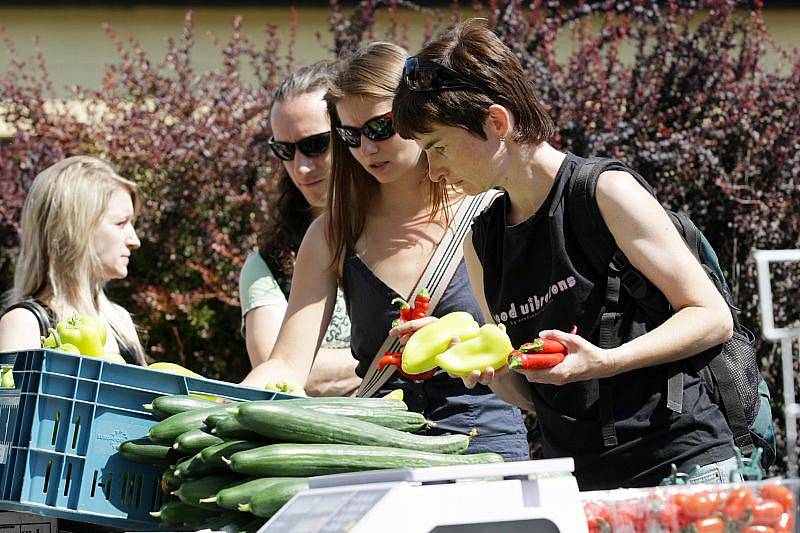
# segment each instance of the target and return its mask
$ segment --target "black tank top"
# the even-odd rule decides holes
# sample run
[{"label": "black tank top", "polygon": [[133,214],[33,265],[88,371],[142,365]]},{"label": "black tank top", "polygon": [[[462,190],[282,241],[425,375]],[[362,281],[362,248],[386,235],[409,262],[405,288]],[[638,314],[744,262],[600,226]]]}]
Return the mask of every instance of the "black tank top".
[{"label": "black tank top", "polygon": [[[429,434],[439,434],[448,432],[467,433],[474,428],[477,432],[468,449],[469,453],[491,451],[502,454],[506,460],[525,460],[529,458],[528,445],[525,428],[520,410],[497,397],[488,387],[480,385],[468,390],[461,380],[453,378],[441,370],[427,381],[409,381],[396,373],[376,395],[382,396],[394,389],[403,389],[405,400],[410,410],[422,413],[426,418],[438,424]],[[393,321],[398,315],[398,307],[391,303],[393,299],[401,296],[374,274],[370,268],[356,255],[348,251],[343,266],[343,292],[351,324],[351,350],[358,363],[356,374],[363,378],[377,351],[384,341]],[[454,311],[467,311],[482,323],[481,312],[470,286],[463,259],[432,315],[439,317]]]},{"label": "black tank top", "polygon": [[[607,379],[601,388],[598,380],[560,385],[530,384],[542,435],[543,453],[548,457],[574,457],[577,476],[582,490],[619,487],[656,485],[669,474],[672,462],[683,471],[693,465],[702,465],[726,459],[733,455],[731,434],[723,415],[709,397],[697,374],[688,369],[684,380],[683,413],[676,414],[666,408],[667,365],[662,365],[628,372]],[[496,321],[504,323],[515,347],[530,341],[543,329],[569,330],[575,324],[583,336],[597,345],[599,325],[604,303],[606,279],[599,280],[570,230],[566,198],[569,180],[581,159],[568,153],[548,197],[535,215],[512,227],[506,224],[510,201],[507,193],[495,201],[473,224],[473,242],[484,271],[484,288],[489,307]],[[599,390],[613,390],[613,418],[619,444],[610,448],[604,446],[599,415]],[[624,342],[645,332],[631,327],[631,333],[623,335]]]}]

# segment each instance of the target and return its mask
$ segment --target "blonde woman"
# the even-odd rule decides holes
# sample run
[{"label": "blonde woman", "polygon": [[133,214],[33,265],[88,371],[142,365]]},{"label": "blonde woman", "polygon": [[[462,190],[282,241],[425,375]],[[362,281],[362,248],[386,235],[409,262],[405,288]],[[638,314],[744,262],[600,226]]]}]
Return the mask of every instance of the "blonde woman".
[{"label": "blonde woman", "polygon": [[[261,361],[243,382],[256,387],[278,379],[304,384],[333,314],[337,288],[341,284],[351,321],[351,351],[357,362],[356,373],[362,380],[399,311],[393,300],[399,297],[408,298],[449,225],[445,207],[455,209],[464,196],[450,193],[443,183],[429,182],[426,157],[413,141],[401,139],[393,130],[391,114],[392,101],[407,55],[404,49],[389,43],[373,43],[349,57],[326,96],[331,121],[332,171],[326,211],[309,226],[298,252],[288,307],[273,351],[261,353]],[[409,409],[420,412],[437,424],[429,433],[477,431],[468,452],[495,451],[509,460],[528,459],[526,433],[520,411],[497,398],[486,385],[467,390],[462,381],[439,372],[427,381],[413,381],[395,374],[376,395],[381,396],[394,389],[402,389]],[[468,311],[482,322],[481,311],[469,285],[466,268],[462,261],[432,314],[438,317],[453,311]]]},{"label": "blonde woman", "polygon": [[21,218],[21,247],[15,270],[14,285],[6,299],[6,309],[0,319],[0,351],[21,350],[40,347],[40,337],[47,322],[52,325],[75,314],[95,316],[106,322],[109,333],[105,347],[107,353],[121,354],[128,363],[145,365],[144,353],[131,317],[123,308],[109,301],[104,292],[106,281],[127,277],[130,253],[141,245],[133,226],[141,201],[137,185],[121,177],[105,162],[89,156],[74,156],[61,161],[42,171],[33,181],[23,208]]}]

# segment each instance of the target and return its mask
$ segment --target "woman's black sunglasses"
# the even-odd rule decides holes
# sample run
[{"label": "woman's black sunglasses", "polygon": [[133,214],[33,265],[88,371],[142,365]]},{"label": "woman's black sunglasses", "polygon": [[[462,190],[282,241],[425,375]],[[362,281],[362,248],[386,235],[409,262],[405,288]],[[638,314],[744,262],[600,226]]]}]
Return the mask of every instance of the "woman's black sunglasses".
[{"label": "woman's black sunglasses", "polygon": [[412,92],[429,92],[459,89],[475,90],[486,94],[486,90],[468,79],[459,73],[435,61],[413,56],[406,60],[404,68],[403,77],[406,84]]},{"label": "woman's black sunglasses", "polygon": [[369,139],[373,141],[382,141],[392,137],[395,133],[392,123],[392,112],[390,111],[382,115],[371,118],[365,122],[363,126],[359,128],[351,126],[337,126],[335,129],[347,145],[352,148],[360,147],[362,134]]},{"label": "woman's black sunglasses", "polygon": [[280,159],[286,161],[294,160],[296,147],[302,153],[308,157],[317,157],[327,152],[330,142],[330,132],[324,132],[303,138],[295,143],[289,142],[277,141],[273,136],[269,139],[268,143],[274,154]]}]

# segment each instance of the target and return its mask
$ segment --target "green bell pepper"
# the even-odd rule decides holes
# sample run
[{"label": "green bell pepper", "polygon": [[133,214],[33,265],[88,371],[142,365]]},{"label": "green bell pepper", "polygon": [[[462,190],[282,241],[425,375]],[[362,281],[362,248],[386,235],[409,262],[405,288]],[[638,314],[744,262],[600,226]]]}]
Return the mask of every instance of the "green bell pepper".
[{"label": "green bell pepper", "polygon": [[455,337],[459,337],[463,341],[477,337],[479,330],[479,325],[468,312],[457,311],[443,316],[438,320],[419,329],[409,339],[402,353],[402,370],[408,374],[420,374],[436,368],[436,356],[446,351]]},{"label": "green bell pepper", "polygon": [[84,315],[74,315],[67,320],[59,323],[56,328],[62,344],[72,344],[81,352],[79,354],[96,357],[101,357],[104,352],[104,348],[107,336],[107,329],[105,324],[100,318]]},{"label": "green bell pepper", "polygon": [[499,369],[506,365],[508,355],[513,351],[513,347],[503,325],[486,324],[480,328],[478,336],[457,344],[435,358],[436,365],[454,375],[465,376],[476,370],[482,371],[488,367]]}]

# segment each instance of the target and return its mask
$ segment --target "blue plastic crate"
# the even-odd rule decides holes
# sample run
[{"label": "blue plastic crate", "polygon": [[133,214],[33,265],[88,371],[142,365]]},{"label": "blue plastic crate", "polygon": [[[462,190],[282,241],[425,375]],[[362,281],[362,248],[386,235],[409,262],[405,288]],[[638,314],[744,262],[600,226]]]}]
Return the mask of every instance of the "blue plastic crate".
[{"label": "blue plastic crate", "polygon": [[153,529],[157,522],[148,513],[160,508],[166,496],[158,485],[164,470],[127,461],[117,453],[118,445],[127,440],[145,437],[150,427],[158,421],[142,406],[160,395],[200,393],[238,400],[273,400],[293,397],[289,395],[240,386],[231,383],[190,377],[152,370],[142,367],[112,363],[93,358],[40,349],[20,352],[0,352],[0,366],[13,365],[16,389],[0,389],[0,509],[22,511],[128,529]]}]

